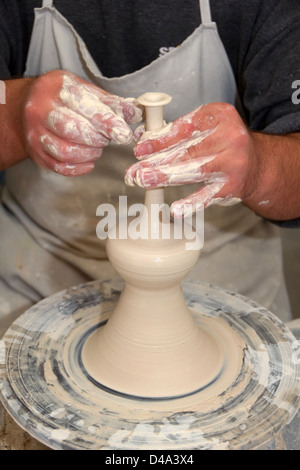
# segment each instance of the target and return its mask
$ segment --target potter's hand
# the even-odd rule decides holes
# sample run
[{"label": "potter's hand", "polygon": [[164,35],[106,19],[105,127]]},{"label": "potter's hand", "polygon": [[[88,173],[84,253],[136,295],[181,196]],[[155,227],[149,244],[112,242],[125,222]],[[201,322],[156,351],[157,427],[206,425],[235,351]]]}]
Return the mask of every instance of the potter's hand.
[{"label": "potter's hand", "polygon": [[[171,207],[172,216],[181,217],[188,210],[195,209],[197,205],[206,207],[215,203],[233,204],[248,196],[252,182],[252,162],[256,156],[251,136],[234,107],[223,102],[204,105],[171,123],[157,133],[153,132],[143,133],[141,127],[136,130],[136,139],[139,139],[135,149],[135,154],[139,161],[127,170],[125,178],[127,184],[149,188],[197,183],[201,183],[201,187],[187,198],[174,202]],[[184,208],[184,204],[188,204],[188,208]]]},{"label": "potter's hand", "polygon": [[128,124],[139,122],[142,117],[142,112],[133,98],[123,98],[110,94],[87,82],[71,74],[61,71],[52,71],[34,80],[30,88],[25,106],[25,145],[29,156],[39,165],[63,175],[69,176],[87,174],[94,168],[95,161],[101,156],[104,147],[111,141],[118,144],[128,144],[132,138],[132,132]]}]

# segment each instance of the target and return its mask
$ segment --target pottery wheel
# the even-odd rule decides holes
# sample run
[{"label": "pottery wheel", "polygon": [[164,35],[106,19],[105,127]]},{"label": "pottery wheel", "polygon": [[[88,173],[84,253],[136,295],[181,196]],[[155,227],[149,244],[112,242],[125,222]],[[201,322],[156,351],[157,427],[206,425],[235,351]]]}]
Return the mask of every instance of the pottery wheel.
[{"label": "pottery wheel", "polygon": [[105,281],[88,283],[56,294],[40,302],[25,313],[10,327],[0,344],[0,395],[7,410],[18,424],[38,440],[54,449],[215,449],[254,449],[271,446],[277,433],[292,420],[299,406],[300,373],[296,353],[297,342],[288,328],[271,313],[248,299],[213,286],[183,282],[183,289],[187,304],[197,322],[201,325],[201,318],[223,319],[244,340],[243,363],[237,379],[225,390],[210,397],[200,391],[188,397],[163,400],[140,399],[122,396],[100,387],[89,378],[82,365],[81,350],[88,335],[107,321],[117,302],[123,286],[122,282]]}]

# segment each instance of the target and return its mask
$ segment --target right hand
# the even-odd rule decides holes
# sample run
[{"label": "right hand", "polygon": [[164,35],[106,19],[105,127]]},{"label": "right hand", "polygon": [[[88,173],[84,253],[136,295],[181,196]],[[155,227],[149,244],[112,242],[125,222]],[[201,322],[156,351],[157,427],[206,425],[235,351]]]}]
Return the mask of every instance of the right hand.
[{"label": "right hand", "polygon": [[127,144],[131,141],[133,136],[129,124],[133,124],[142,120],[142,111],[134,98],[124,98],[113,95],[74,75],[63,71],[52,71],[32,81],[25,105],[25,143],[27,154],[40,166],[66,176],[74,176],[86,174],[92,171],[95,165],[95,161],[102,155],[103,149],[111,141],[117,144]]}]

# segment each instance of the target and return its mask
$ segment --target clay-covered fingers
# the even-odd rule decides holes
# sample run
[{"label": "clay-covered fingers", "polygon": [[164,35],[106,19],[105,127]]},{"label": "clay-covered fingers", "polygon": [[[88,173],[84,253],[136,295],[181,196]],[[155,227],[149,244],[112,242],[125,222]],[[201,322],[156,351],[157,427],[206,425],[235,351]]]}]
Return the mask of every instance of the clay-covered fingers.
[{"label": "clay-covered fingers", "polygon": [[135,124],[139,123],[142,119],[143,115],[143,109],[137,101],[136,99],[132,98],[122,98],[118,96],[111,94],[102,94],[100,97],[101,101],[112,109],[116,114],[124,119],[126,123],[131,124]]},{"label": "clay-covered fingers", "polygon": [[130,187],[135,185],[146,188],[150,188],[168,186],[175,186],[187,184],[191,184],[201,182],[207,179],[207,174],[203,171],[202,167],[207,163],[214,160],[215,156],[207,156],[173,163],[150,167],[148,161],[139,163],[134,165],[127,170],[125,176],[125,181]]},{"label": "clay-covered fingers", "polygon": [[66,162],[60,162],[52,158],[47,154],[36,153],[33,157],[33,160],[41,167],[45,169],[50,170],[61,175],[66,176],[78,176],[85,175],[91,172],[95,167],[95,162],[79,163],[75,164]]},{"label": "clay-covered fingers", "polygon": [[92,162],[96,160],[101,157],[102,153],[102,148],[92,147],[70,143],[55,136],[43,135],[41,138],[41,142],[43,150],[50,156],[56,160],[62,162],[68,162],[72,161],[74,164]]},{"label": "clay-covered fingers", "polygon": [[95,161],[101,157],[104,148],[111,142],[118,144],[127,144],[132,140],[133,136],[130,124],[139,122],[142,118],[142,110],[134,98],[124,98],[113,95],[72,74],[60,70],[50,72],[34,80],[30,89],[24,108],[24,123],[25,145],[28,155],[39,165],[61,174],[73,176],[90,172],[95,167]]},{"label": "clay-covered fingers", "polygon": [[183,139],[170,147],[145,157],[141,157],[139,162],[130,167],[125,174],[125,182],[131,186],[136,185],[147,187],[162,185],[171,185],[184,184],[188,182],[194,182],[201,181],[202,175],[201,167],[215,158],[215,155],[204,155],[198,158],[194,156],[197,155],[197,146],[215,130],[213,128],[203,132],[199,131],[194,131],[192,135],[187,139]]},{"label": "clay-covered fingers", "polygon": [[[209,184],[213,194],[224,185],[225,177],[207,166],[213,162],[222,152],[224,148],[224,143],[218,136],[220,123],[217,118],[208,120],[204,118],[201,127],[199,123],[199,114],[203,114],[202,107],[169,124],[156,132],[143,132],[142,126],[136,129],[134,137],[139,139],[135,148],[135,154],[139,161],[126,170],[125,181],[130,186],[137,185],[146,188],[151,188],[169,186],[175,186],[198,183]],[[218,181],[213,192],[212,174]],[[179,208],[177,214],[181,213]]]},{"label": "clay-covered fingers", "polygon": [[[167,125],[160,130],[142,134],[142,127],[136,129],[135,136],[138,140],[135,151],[138,162],[128,169],[125,176],[126,183],[130,185],[136,185],[146,188],[181,185],[199,183],[199,190],[187,199],[193,201],[193,208],[196,203],[206,207],[213,204],[228,203],[243,199],[249,190],[252,169],[251,162],[255,159],[254,150],[250,135],[237,111],[230,105],[223,103],[214,103],[205,105]],[[173,206],[174,213],[180,214],[184,201],[176,201]]]},{"label": "clay-covered fingers", "polygon": [[[191,215],[198,210],[206,209],[209,206],[220,202],[220,200],[216,197],[220,192],[227,182],[226,175],[217,173],[210,175],[203,179],[203,184],[200,189],[193,193],[187,197],[180,200],[176,201],[172,204],[170,208],[170,212],[174,218],[179,218]],[[229,203],[234,200],[230,197],[226,198]]]},{"label": "clay-covered fingers", "polygon": [[47,128],[53,133],[69,142],[76,143],[88,146],[101,148],[109,144],[109,139],[103,135],[96,131],[95,127],[85,118],[66,107],[62,106],[57,106],[49,112],[47,119]]},{"label": "clay-covered fingers", "polygon": [[[193,111],[179,118],[173,122],[168,124],[159,131],[143,132],[143,127],[141,126],[136,129],[134,135],[136,141],[135,154],[136,158],[140,159],[147,158],[149,155],[171,147],[193,138],[194,134],[204,133],[202,141],[203,141],[202,147],[206,145],[206,151],[209,151],[209,146],[212,141],[215,146],[219,133],[213,132],[221,127],[224,121],[224,113],[222,112],[223,104],[215,104],[201,106]],[[206,138],[214,133],[214,141]],[[222,145],[221,141],[218,145]]]},{"label": "clay-covered fingers", "polygon": [[31,143],[33,160],[42,167],[67,176],[81,175],[89,173],[90,171],[94,169],[96,160],[101,157],[103,151],[102,148],[92,147],[72,143],[60,138],[53,134],[45,134],[38,140],[34,134],[28,137]]},{"label": "clay-covered fingers", "polygon": [[109,140],[119,144],[127,144],[131,141],[133,136],[132,131],[128,124],[141,120],[142,116],[142,110],[135,104],[135,100],[131,99],[127,99],[108,94],[85,82],[80,82],[72,76],[65,74],[63,77],[63,84],[60,92],[59,97],[63,105],[75,113],[84,118],[94,127],[96,131]]}]

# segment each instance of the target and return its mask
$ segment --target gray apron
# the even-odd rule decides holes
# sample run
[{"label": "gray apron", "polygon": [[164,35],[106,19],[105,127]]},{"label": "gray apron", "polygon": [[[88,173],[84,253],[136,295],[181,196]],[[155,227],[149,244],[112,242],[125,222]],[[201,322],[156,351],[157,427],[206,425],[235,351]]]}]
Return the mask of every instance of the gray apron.
[{"label": "gray apron", "polygon": [[[94,279],[107,279],[117,276],[106,257],[105,243],[96,237],[96,227],[99,220],[96,216],[97,205],[104,203],[111,203],[118,207],[119,195],[128,195],[128,205],[143,201],[144,191],[139,188],[128,188],[124,182],[124,174],[127,167],[135,162],[131,146],[119,146],[109,145],[90,175],[67,178],[39,167],[28,159],[6,171],[6,185],[3,192],[3,204],[0,210],[0,224],[2,233],[0,252],[0,328],[5,329],[21,311],[40,299],[64,288]],[[211,21],[209,0],[200,0],[202,23],[181,45],[140,70],[122,77],[107,78],[102,75],[83,42],[72,26],[55,8],[50,0],[45,0],[42,8],[35,9],[35,19],[27,61],[25,76],[37,76],[54,69],[62,69],[72,72],[110,92],[125,97],[136,97],[147,91],[160,91],[169,93],[173,98],[172,104],[166,110],[166,121],[172,120],[202,104],[217,101],[235,104],[236,94],[235,80],[224,48],[218,34],[216,24]],[[215,284],[249,297],[276,313],[284,320],[291,318],[282,273],[280,237],[275,227],[258,217],[244,206],[240,204],[232,207],[211,207],[205,211],[205,241],[198,265],[189,276],[192,280]],[[169,203],[191,193],[195,188],[189,185],[178,188],[166,188],[166,198]]]}]

